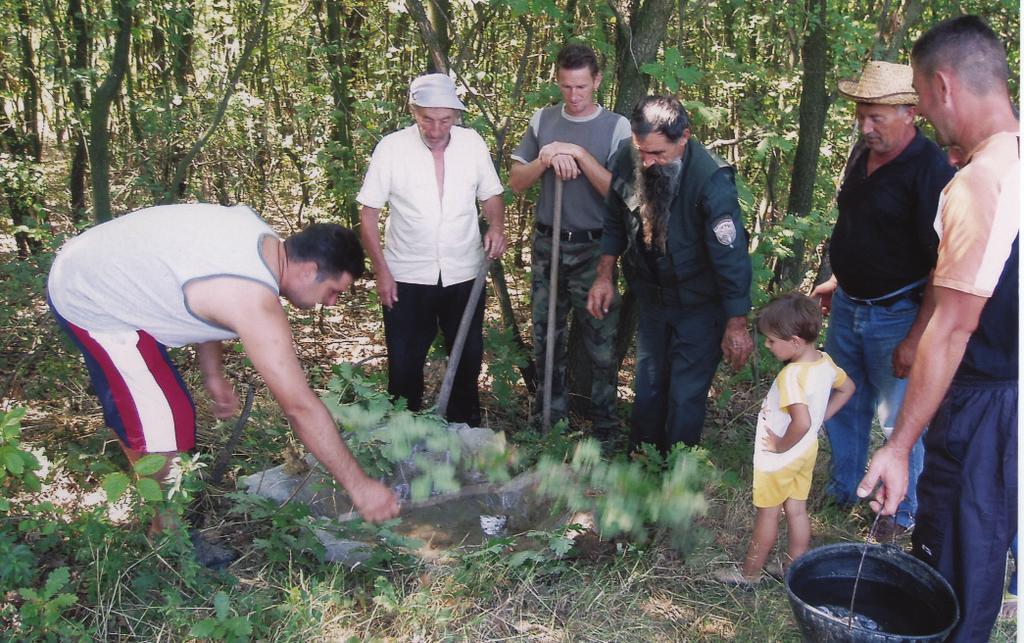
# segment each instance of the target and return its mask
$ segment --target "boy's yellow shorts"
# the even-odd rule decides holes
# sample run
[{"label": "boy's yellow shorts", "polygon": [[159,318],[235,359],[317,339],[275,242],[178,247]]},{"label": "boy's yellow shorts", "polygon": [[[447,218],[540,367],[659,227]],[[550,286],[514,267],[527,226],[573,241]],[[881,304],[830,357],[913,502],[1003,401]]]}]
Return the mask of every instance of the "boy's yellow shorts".
[{"label": "boy's yellow shorts", "polygon": [[772,471],[762,471],[755,468],[753,474],[753,503],[755,507],[765,508],[779,506],[789,499],[800,500],[806,500],[809,494],[817,452],[817,442],[812,447],[808,449],[806,453],[788,465],[778,470]]}]

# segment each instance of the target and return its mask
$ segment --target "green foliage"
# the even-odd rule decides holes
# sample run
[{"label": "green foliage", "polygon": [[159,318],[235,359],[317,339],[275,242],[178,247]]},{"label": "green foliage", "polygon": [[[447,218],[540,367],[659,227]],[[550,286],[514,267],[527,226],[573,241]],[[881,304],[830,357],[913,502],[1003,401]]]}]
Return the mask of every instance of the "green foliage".
[{"label": "green foliage", "polygon": [[600,444],[596,440],[586,439],[577,445],[568,469],[563,463],[548,457],[542,458],[538,466],[541,477],[539,491],[547,496],[566,503],[572,511],[593,511],[602,537],[614,537],[623,533],[638,542],[646,541],[648,527],[656,526],[665,529],[675,547],[685,550],[695,543],[694,520],[705,513],[707,507],[702,491],[704,482],[710,471],[708,464],[696,453],[679,446],[664,463],[652,449],[646,452],[646,462],[617,460],[612,462],[602,461]]},{"label": "green foliage", "polygon": [[514,331],[510,326],[493,323],[486,323],[484,345],[488,360],[488,374],[493,378],[490,390],[500,408],[507,408],[513,405],[516,385],[521,381],[520,370],[527,362],[527,355],[515,340]]},{"label": "green foliage", "polygon": [[[412,462],[416,475],[408,482],[412,500],[419,501],[438,493],[453,493],[460,488],[456,475],[459,463],[475,468],[492,481],[508,480],[508,469],[514,460],[514,455],[506,449],[503,436],[496,447],[477,455],[471,462],[463,463],[463,445],[458,435],[443,419],[431,414],[415,414],[394,406],[378,382],[371,381],[348,364],[335,367],[323,400],[335,419],[346,432],[346,443],[367,474],[377,477],[393,476],[398,464]],[[345,402],[358,390],[357,401]]]},{"label": "green foliage", "polygon": [[46,222],[46,213],[44,209],[42,167],[36,163],[27,155],[13,155],[6,152],[0,152],[0,194],[4,195],[8,207],[15,207],[30,218],[15,225],[8,219],[0,226],[0,230],[10,234],[21,233],[36,241],[45,241],[50,235]]},{"label": "green foliage", "polygon": [[70,570],[66,567],[60,567],[50,572],[42,588],[36,590],[26,587],[19,588],[18,592],[23,600],[19,613],[21,621],[19,629],[31,640],[57,641],[62,640],[89,640],[85,627],[67,617],[66,612],[79,601],[74,594],[61,591],[70,583]]},{"label": "green foliage", "polygon": [[233,616],[229,596],[223,591],[218,591],[213,596],[214,616],[206,618],[195,623],[189,631],[189,636],[207,640],[224,641],[231,643],[248,641],[252,631],[252,627],[247,616]]},{"label": "green foliage", "polygon": [[243,516],[252,523],[253,547],[264,554],[270,563],[288,563],[297,562],[311,565],[324,562],[325,549],[314,532],[315,522],[311,516],[308,506],[302,503],[286,503],[280,506],[266,498],[245,493],[237,492],[228,495],[234,501],[229,513]]},{"label": "green foliage", "polygon": [[0,414],[0,512],[6,512],[11,509],[11,496],[22,491],[39,492],[41,487],[40,481],[35,472],[41,468],[37,458],[30,452],[21,448],[21,421],[27,410],[23,408],[15,408],[8,412]]},{"label": "green foliage", "polygon": [[644,64],[640,67],[642,71],[665,85],[673,94],[679,91],[680,87],[695,84],[702,78],[703,74],[698,68],[687,65],[678,49],[674,47],[669,47],[664,49],[662,61]]}]

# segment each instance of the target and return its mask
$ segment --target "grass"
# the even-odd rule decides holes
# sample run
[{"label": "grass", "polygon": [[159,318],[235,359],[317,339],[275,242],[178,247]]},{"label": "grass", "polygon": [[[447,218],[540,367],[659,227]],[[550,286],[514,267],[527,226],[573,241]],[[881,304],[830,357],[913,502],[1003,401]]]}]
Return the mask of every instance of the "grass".
[{"label": "grass", "polygon": [[[311,520],[299,506],[270,510],[241,506],[227,493],[234,478],[280,463],[283,453],[297,444],[279,410],[241,354],[229,353],[227,369],[236,382],[257,382],[257,402],[222,489],[210,489],[200,503],[210,533],[243,553],[227,573],[211,573],[192,564],[181,538],[154,543],[145,538],[138,506],[119,516],[94,499],[103,474],[126,466],[88,391],[84,370],[47,319],[41,293],[42,265],[33,273],[0,275],[5,325],[0,347],[1,371],[13,373],[2,392],[2,407],[27,406],[30,411],[23,422],[23,444],[46,456],[50,469],[42,493],[17,495],[13,511],[0,521],[0,591],[0,639],[147,641],[209,640],[328,641],[795,641],[800,639],[781,583],[767,579],[754,593],[727,587],[709,580],[713,571],[742,557],[753,519],[750,453],[755,414],[767,384],[718,380],[715,391],[729,390],[727,403],[711,405],[705,433],[707,456],[724,475],[706,488],[709,511],[700,523],[704,535],[684,559],[658,536],[644,544],[617,542],[616,553],[513,565],[502,548],[468,548],[439,563],[416,562],[395,548],[381,548],[376,563],[351,569],[321,562],[310,534]],[[338,340],[366,336],[359,328],[379,322],[358,293],[335,315],[306,314],[295,326],[301,355],[312,376],[323,382],[331,362],[367,360],[380,369],[380,344]],[[866,506],[844,513],[826,505],[818,483],[809,501],[814,543],[865,540],[872,516]],[[25,612],[25,587],[38,589],[61,568],[69,569],[69,580],[56,590],[74,597],[73,603],[37,613]],[[514,441],[530,400],[519,390],[512,404],[485,399],[486,415]],[[209,463],[226,442],[230,426],[211,420],[200,393],[199,449]],[[993,634],[994,642],[1016,639],[1016,624],[1002,621]],[[824,480],[828,446],[822,445],[815,480]],[[182,369],[193,391],[201,391],[196,368]],[[524,452],[537,453],[541,448],[530,435]],[[194,359],[188,350],[177,356],[187,364]]]}]

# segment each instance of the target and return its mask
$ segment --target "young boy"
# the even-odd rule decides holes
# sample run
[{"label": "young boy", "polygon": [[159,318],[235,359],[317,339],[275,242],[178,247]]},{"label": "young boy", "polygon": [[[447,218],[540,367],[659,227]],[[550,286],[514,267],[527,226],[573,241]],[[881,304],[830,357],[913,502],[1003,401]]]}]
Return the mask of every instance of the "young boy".
[{"label": "young boy", "polygon": [[849,400],[855,389],[854,384],[827,354],[817,350],[816,345],[822,322],[820,308],[814,300],[797,293],[788,293],[765,305],[758,318],[758,328],[765,337],[765,345],[775,357],[786,364],[775,379],[758,416],[754,450],[753,499],[757,515],[751,541],[741,570],[727,570],[716,575],[720,581],[748,588],[759,582],[767,556],[776,543],[780,511],[784,509],[788,525],[788,560],[794,560],[808,549],[810,540],[810,525],[806,504],[817,453],[817,436],[823,422],[835,413]]}]

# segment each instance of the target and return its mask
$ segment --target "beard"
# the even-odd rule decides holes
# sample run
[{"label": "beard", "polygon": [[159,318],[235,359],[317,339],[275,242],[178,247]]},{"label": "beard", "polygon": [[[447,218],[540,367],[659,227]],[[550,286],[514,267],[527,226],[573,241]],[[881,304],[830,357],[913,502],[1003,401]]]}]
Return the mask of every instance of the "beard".
[{"label": "beard", "polygon": [[681,158],[665,165],[654,165],[644,168],[638,154],[634,148],[634,189],[640,204],[639,213],[642,226],[642,237],[645,247],[650,250],[656,248],[664,255],[666,251],[668,222],[670,215],[670,208],[679,184],[682,163]]}]

